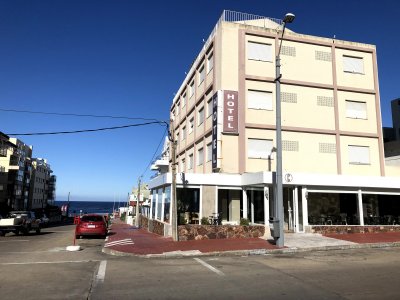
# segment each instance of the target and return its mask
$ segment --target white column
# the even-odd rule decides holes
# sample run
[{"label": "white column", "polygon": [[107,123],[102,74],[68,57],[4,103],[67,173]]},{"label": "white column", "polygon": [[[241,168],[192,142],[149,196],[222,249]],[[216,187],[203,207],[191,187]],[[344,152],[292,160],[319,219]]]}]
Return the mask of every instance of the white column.
[{"label": "white column", "polygon": [[358,207],[357,205],[358,210],[359,222],[361,226],[364,226],[364,221],[363,210],[362,197],[362,193],[360,188],[358,191]]},{"label": "white column", "polygon": [[218,214],[218,208],[219,210],[218,205],[218,186],[216,186],[215,189],[215,212],[216,213]]},{"label": "white column", "polygon": [[149,218],[152,219],[153,219],[152,213],[153,201],[153,192],[151,189],[150,198],[150,207]]},{"label": "white column", "polygon": [[269,200],[270,196],[269,191],[269,187],[267,186],[265,187],[264,188],[264,221],[264,225],[269,225],[269,218],[270,214],[269,207]]},{"label": "white column", "polygon": [[254,192],[255,191],[251,190],[251,223],[254,223]]},{"label": "white column", "polygon": [[201,188],[204,186],[200,185],[199,201],[199,223],[202,217],[202,204],[203,198],[202,193],[203,189]]},{"label": "white column", "polygon": [[295,229],[294,231],[296,232],[300,232],[299,221],[299,217],[298,200],[298,187],[296,186],[293,190],[293,218]]},{"label": "white column", "polygon": [[248,218],[248,214],[247,207],[248,204],[247,193],[246,189],[243,189],[242,192],[243,206],[243,210],[242,214],[243,212],[242,218]]},{"label": "white column", "polygon": [[155,210],[154,219],[158,220],[157,219],[158,209],[158,190],[156,190],[155,199],[156,197],[155,202],[156,205]]},{"label": "white column", "polygon": [[302,202],[303,220],[303,231],[305,231],[305,226],[306,226],[310,225],[308,223],[308,195],[307,188],[303,187],[302,190]]},{"label": "white column", "polygon": [[172,225],[172,200],[173,198],[171,197],[175,197],[174,192],[171,184],[170,195],[170,202],[169,217],[169,224]]},{"label": "white column", "polygon": [[165,188],[163,188],[162,198],[162,202],[161,215],[160,220],[163,221],[164,221],[164,216],[165,200]]}]

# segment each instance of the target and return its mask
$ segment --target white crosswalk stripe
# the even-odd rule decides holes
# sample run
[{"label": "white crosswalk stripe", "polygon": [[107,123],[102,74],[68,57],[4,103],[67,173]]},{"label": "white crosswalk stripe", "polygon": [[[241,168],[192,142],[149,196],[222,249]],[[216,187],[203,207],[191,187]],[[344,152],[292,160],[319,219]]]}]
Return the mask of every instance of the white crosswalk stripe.
[{"label": "white crosswalk stripe", "polygon": [[133,245],[134,243],[131,238],[128,238],[126,239],[113,241],[105,243],[104,247],[108,247],[120,245]]}]

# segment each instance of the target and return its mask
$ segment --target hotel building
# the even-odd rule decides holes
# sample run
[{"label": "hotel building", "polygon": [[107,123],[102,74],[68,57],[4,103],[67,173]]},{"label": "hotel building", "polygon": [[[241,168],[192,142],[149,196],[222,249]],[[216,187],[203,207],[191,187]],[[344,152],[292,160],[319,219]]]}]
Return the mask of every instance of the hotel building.
[{"label": "hotel building", "polygon": [[[285,229],[294,232],[305,232],[317,225],[391,225],[400,223],[400,166],[385,166],[376,49],[374,45],[306,35],[286,29],[282,42],[281,61],[282,150]],[[196,58],[172,101],[170,116],[176,143],[178,223],[196,223],[203,217],[218,216],[223,223],[237,224],[241,218],[247,218],[251,223],[268,225],[273,212],[276,138],[275,60],[282,34],[282,20],[228,11],[224,12]],[[172,174],[170,167],[168,172],[161,172],[148,183],[151,190],[151,219],[164,223],[165,235],[170,234],[170,207]],[[157,161],[151,169],[165,168],[165,161]],[[163,157],[170,153],[169,147],[164,147]]]}]

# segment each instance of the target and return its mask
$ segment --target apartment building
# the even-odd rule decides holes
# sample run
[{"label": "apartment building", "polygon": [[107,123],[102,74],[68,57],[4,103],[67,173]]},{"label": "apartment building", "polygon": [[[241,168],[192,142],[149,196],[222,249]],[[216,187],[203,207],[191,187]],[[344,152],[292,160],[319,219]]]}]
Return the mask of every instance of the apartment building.
[{"label": "apartment building", "polygon": [[26,208],[28,204],[31,170],[32,146],[29,146],[17,138],[11,138],[1,132],[2,140],[1,144],[0,167],[0,197],[1,209],[3,213],[11,209],[17,210]]},{"label": "apartment building", "polygon": [[[46,159],[38,158],[32,158],[32,173],[30,190],[29,199],[29,203],[30,209],[44,209],[48,202],[49,198],[49,194],[51,194],[55,191],[50,190],[50,183],[52,170]],[[51,185],[51,189],[55,188]]]},{"label": "apartment building", "polygon": [[[284,205],[286,230],[304,232],[314,225],[345,225],[400,224],[400,167],[385,167],[376,50],[373,45],[307,35],[286,29],[281,48],[281,92]],[[238,223],[241,218],[248,218],[251,223],[268,225],[268,221],[273,212],[276,136],[275,60],[282,34],[282,20],[224,11],[191,67],[172,102],[170,113],[176,144],[177,184],[179,223],[192,221],[186,216],[196,214],[199,218],[218,215],[223,222]],[[168,171],[160,174],[150,182],[151,194],[151,218],[163,222],[168,226],[172,176]]]}]

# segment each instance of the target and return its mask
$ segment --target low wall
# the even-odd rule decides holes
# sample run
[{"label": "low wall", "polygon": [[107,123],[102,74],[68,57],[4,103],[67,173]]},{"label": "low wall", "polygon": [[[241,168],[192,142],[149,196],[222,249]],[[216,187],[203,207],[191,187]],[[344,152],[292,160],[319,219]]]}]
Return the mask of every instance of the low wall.
[{"label": "low wall", "polygon": [[139,224],[140,228],[144,228],[144,229],[148,230],[148,225],[149,219],[146,217],[140,214],[139,217]]},{"label": "low wall", "polygon": [[150,232],[163,236],[164,236],[164,223],[161,222],[156,220],[150,219],[142,215],[140,215],[140,220],[139,218],[140,223],[140,227],[146,229]]},{"label": "low wall", "polygon": [[244,226],[226,225],[216,225],[218,226],[210,225],[179,225],[178,228],[178,236],[180,241],[191,240],[214,239],[246,238],[255,238],[264,236],[265,231],[265,227],[257,225]]},{"label": "low wall", "polygon": [[306,226],[305,231],[309,233],[331,234],[358,233],[367,233],[390,232],[400,232],[400,225],[381,225],[371,226],[349,225],[335,225],[331,226],[309,225],[311,226]]}]

